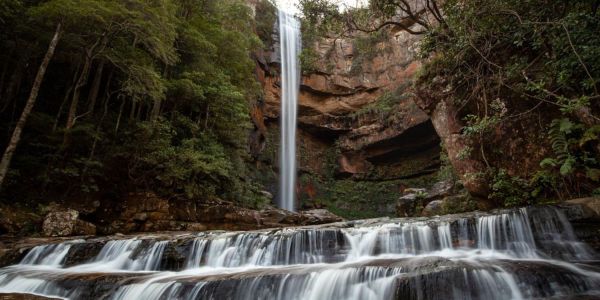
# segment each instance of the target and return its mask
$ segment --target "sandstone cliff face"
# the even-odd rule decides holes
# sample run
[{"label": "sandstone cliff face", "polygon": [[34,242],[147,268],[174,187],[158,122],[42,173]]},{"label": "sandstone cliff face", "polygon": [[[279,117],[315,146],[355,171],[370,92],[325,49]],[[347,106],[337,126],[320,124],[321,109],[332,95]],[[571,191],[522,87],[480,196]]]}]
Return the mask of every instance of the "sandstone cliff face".
[{"label": "sandstone cliff face", "polygon": [[[309,200],[328,196],[324,190],[331,182],[317,189],[313,178],[340,180],[344,179],[362,182],[383,182],[424,176],[436,172],[439,167],[439,140],[429,116],[415,104],[415,96],[412,92],[412,81],[420,65],[415,56],[417,38],[405,32],[387,32],[385,36],[377,40],[368,42],[366,47],[360,36],[354,38],[324,39],[314,45],[318,58],[313,70],[302,74],[298,121],[299,176],[311,177],[306,180],[299,180],[298,193],[304,205],[312,205]],[[275,44],[268,50],[258,54],[256,74],[264,89],[264,97],[253,110],[253,118],[256,129],[252,136],[251,149],[257,160],[267,161],[276,172],[279,134],[280,86],[278,71],[279,63],[277,37],[274,33]],[[379,199],[365,199],[371,201],[369,209],[378,206],[377,213],[392,214],[395,206],[376,203]],[[404,186],[397,182],[392,188],[382,192],[396,195]]]},{"label": "sandstone cliff face", "polygon": [[[487,197],[491,194],[489,172],[495,168],[504,170],[511,176],[523,178],[531,178],[539,169],[540,161],[547,157],[551,148],[546,137],[540,133],[546,130],[542,124],[550,124],[551,120],[557,116],[549,111],[542,112],[538,111],[534,117],[515,117],[494,126],[494,129],[485,135],[486,142],[482,144],[477,137],[463,134],[464,122],[466,111],[465,107],[459,107],[451,92],[453,89],[442,76],[427,79],[428,83],[421,82],[417,84],[417,105],[429,115],[448,155],[448,159],[465,188],[478,199],[479,208],[485,210],[502,205],[502,203],[494,203]],[[522,111],[527,110],[511,107],[515,111]],[[507,97],[509,101],[514,100]]]}]

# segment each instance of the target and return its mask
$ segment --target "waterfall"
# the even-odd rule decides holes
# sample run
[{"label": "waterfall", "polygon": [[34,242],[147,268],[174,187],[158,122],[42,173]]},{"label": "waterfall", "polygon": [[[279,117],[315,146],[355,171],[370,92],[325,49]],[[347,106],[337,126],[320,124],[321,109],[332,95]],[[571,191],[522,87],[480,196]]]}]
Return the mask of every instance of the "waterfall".
[{"label": "waterfall", "polygon": [[295,204],[296,158],[296,130],[298,98],[300,79],[299,54],[301,49],[300,28],[300,23],[296,18],[280,10],[278,13],[279,17],[280,48],[281,64],[281,109],[280,118],[281,122],[280,173],[280,184],[279,207],[291,211],[295,211]]},{"label": "waterfall", "polygon": [[178,299],[292,300],[365,299],[375,300],[394,299],[481,299],[498,300],[521,299],[595,299],[600,293],[600,273],[597,264],[598,255],[584,243],[578,241],[575,232],[562,210],[555,207],[532,207],[521,209],[430,218],[376,219],[316,226],[241,232],[207,232],[158,237],[154,236],[81,240],[33,247],[18,264],[0,269],[0,293],[30,293],[69,299],[139,299],[143,300]]},{"label": "waterfall", "polygon": [[25,265],[37,265],[60,266],[63,262],[70,249],[71,244],[66,243],[59,244],[54,244],[37,246],[27,253],[27,255],[21,260],[20,264]]}]

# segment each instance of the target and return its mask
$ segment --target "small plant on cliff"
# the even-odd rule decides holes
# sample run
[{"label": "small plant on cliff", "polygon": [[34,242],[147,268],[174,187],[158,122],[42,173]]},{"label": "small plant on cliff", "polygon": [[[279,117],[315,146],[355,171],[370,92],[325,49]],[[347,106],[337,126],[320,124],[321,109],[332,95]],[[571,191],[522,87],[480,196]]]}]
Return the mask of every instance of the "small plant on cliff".
[{"label": "small plant on cliff", "polygon": [[384,31],[378,31],[378,32],[367,34],[363,36],[358,36],[353,39],[353,52],[352,65],[349,73],[353,75],[359,75],[363,70],[363,64],[370,62],[376,57],[389,50],[390,47],[382,43],[389,39],[388,33]]},{"label": "small plant on cliff", "polygon": [[461,160],[465,160],[469,158],[472,154],[473,152],[473,148],[470,146],[466,146],[460,150],[457,154],[457,159]]},{"label": "small plant on cliff", "polygon": [[564,182],[560,185],[571,195],[580,195],[580,185],[585,184],[585,182],[579,179],[584,178],[596,183],[600,181],[600,163],[598,155],[598,150],[600,131],[600,124],[587,128],[583,124],[579,124],[574,122],[568,118],[554,119],[548,132],[554,154],[554,156],[546,158],[540,162],[540,166],[547,170],[547,174],[552,174],[563,177]]},{"label": "small plant on cliff", "polygon": [[415,197],[417,200],[421,201],[425,199],[426,197],[427,199],[428,193],[426,191],[422,191],[420,190],[416,192]]},{"label": "small plant on cliff", "polygon": [[533,200],[529,191],[529,185],[527,181],[517,176],[510,176],[507,171],[503,169],[499,169],[494,175],[491,186],[491,193],[488,197],[496,203],[501,204],[506,207],[511,207],[524,205],[533,203]]},{"label": "small plant on cliff", "polygon": [[399,86],[394,90],[385,92],[373,102],[366,105],[349,115],[352,118],[356,120],[363,116],[377,114],[382,121],[389,122],[393,122],[393,114],[397,112],[398,105],[408,98],[415,96],[409,89],[412,85],[412,81],[408,80]]}]

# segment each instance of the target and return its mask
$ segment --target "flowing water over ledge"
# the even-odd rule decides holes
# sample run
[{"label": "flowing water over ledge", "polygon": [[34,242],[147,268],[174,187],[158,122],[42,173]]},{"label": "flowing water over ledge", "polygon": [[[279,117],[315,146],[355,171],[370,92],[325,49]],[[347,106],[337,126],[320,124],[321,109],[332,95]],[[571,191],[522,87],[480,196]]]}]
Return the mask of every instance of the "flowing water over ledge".
[{"label": "flowing water over ledge", "polygon": [[164,236],[117,237],[100,240],[77,240],[56,244],[38,246],[30,250],[18,264],[0,269],[0,292],[21,292],[72,299],[371,299],[581,299],[600,299],[600,269],[595,252],[577,239],[562,210],[554,207],[534,207],[488,214],[447,216],[435,218],[365,220],[317,226],[245,232],[213,232]]}]

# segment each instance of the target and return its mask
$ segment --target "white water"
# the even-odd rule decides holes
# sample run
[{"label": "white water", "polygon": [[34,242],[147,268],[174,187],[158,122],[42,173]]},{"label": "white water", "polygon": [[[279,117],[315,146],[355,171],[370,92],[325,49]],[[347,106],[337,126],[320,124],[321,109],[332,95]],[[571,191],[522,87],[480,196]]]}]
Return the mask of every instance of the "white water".
[{"label": "white water", "polygon": [[[460,219],[398,220],[376,225],[359,222],[348,228],[302,228],[242,233],[203,233],[194,238],[187,237],[187,244],[147,239],[110,240],[90,262],[70,267],[62,266],[74,247],[68,243],[34,247],[23,259],[21,264],[0,269],[0,292],[23,292],[74,299],[89,299],[89,291],[98,287],[72,286],[72,276],[99,276],[94,274],[123,274],[132,279],[115,284],[101,294],[108,299],[279,299],[283,300],[320,299],[376,300],[383,299],[525,299],[600,294],[600,272],[583,262],[574,264],[564,260],[595,259],[595,255],[586,245],[576,240],[570,224],[561,211],[552,208],[524,210]],[[178,271],[149,272],[153,270],[164,270],[163,259],[167,250],[180,252],[185,260]]]},{"label": "white water", "polygon": [[27,253],[27,255],[21,260],[20,264],[25,265],[36,265],[57,266],[61,266],[65,259],[72,244],[66,243],[62,243],[60,244],[54,244],[37,246]]},{"label": "white water", "polygon": [[533,258],[537,257],[535,250],[536,247],[527,212],[524,208],[519,211],[511,213],[492,216],[480,217],[478,227],[478,234],[479,248],[483,249],[502,250],[506,250],[511,251],[514,256],[527,257]]},{"label": "white water", "polygon": [[280,184],[279,207],[291,211],[295,211],[295,205],[296,159],[296,131],[298,98],[300,79],[299,55],[301,50],[300,27],[299,21],[294,17],[280,10],[279,15],[280,48],[281,64],[281,110],[280,119],[281,123],[280,172]]},{"label": "white water", "polygon": [[165,248],[169,243],[166,241],[160,241],[152,242],[150,247],[141,249],[143,241],[139,239],[135,239],[115,240],[107,242],[94,259],[90,262],[69,268],[69,270],[78,272],[93,271],[148,271],[159,270],[160,264]]}]

